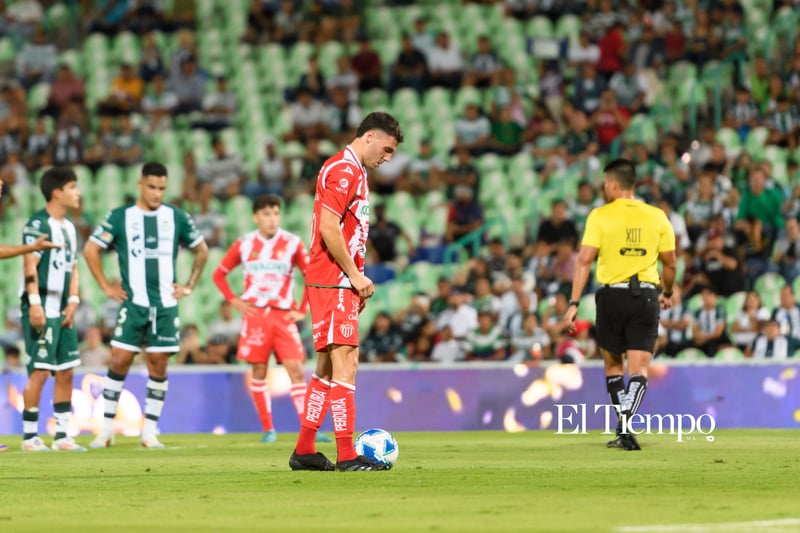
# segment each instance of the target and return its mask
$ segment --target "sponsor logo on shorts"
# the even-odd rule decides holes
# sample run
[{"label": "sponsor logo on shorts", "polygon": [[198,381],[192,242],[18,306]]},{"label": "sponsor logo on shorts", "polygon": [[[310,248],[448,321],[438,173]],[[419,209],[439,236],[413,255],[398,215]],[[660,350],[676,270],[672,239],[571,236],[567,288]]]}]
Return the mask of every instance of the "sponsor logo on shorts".
[{"label": "sponsor logo on shorts", "polygon": [[325,325],[325,321],[323,320],[321,321],[319,321],[312,324],[312,329],[316,330],[324,326]]},{"label": "sponsor logo on shorts", "polygon": [[345,338],[349,338],[355,333],[355,329],[352,323],[347,322],[341,324],[339,328],[341,335]]},{"label": "sponsor logo on shorts", "polygon": [[256,328],[251,330],[250,330],[249,334],[246,340],[246,344],[259,346],[263,344],[265,335],[262,328]]},{"label": "sponsor logo on shorts", "polygon": [[345,311],[344,302],[344,289],[339,289],[338,292],[338,301],[336,309],[343,312]]},{"label": "sponsor logo on shorts", "polygon": [[249,346],[248,346],[245,345],[240,348],[241,354],[245,357],[249,356],[251,350]]}]

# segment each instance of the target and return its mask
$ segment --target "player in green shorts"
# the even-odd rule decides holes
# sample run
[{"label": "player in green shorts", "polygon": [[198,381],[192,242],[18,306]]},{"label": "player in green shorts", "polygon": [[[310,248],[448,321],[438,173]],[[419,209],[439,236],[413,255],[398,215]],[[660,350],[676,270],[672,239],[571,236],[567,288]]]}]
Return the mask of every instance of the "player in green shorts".
[{"label": "player in green shorts", "polygon": [[52,449],[58,451],[87,451],[69,436],[67,431],[72,409],[73,368],[80,364],[77,334],[73,324],[75,313],[79,303],[77,265],[77,232],[72,222],[66,218],[67,210],[80,206],[80,194],[75,173],[67,167],[55,167],[46,171],[41,179],[41,189],[47,203],[45,208],[33,214],[23,229],[23,244],[30,246],[46,237],[59,247],[24,254],[24,278],[21,294],[22,323],[28,361],[29,379],[24,391],[23,432],[22,450],[27,451],[50,451],[38,435],[39,406],[42,388],[51,373],[55,376],[53,399],[56,431]]},{"label": "player in green shorts", "polygon": [[[138,184],[140,194],[136,202],[112,210],[94,231],[84,249],[84,256],[91,272],[106,296],[121,303],[111,344],[112,348],[111,360],[104,384],[104,427],[89,446],[96,449],[113,444],[114,432],[113,422],[124,381],[135,356],[144,347],[149,377],[146,388],[145,419],[141,436],[142,447],[164,448],[158,437],[157,423],[162,411],[167,390],[167,363],[170,356],[179,351],[179,335],[178,300],[190,295],[199,279],[208,257],[208,247],[188,213],[174,206],[163,203],[167,180],[167,168],[159,163],[145,163]],[[186,285],[176,284],[175,264],[180,244],[187,247],[196,255]],[[122,281],[121,286],[111,284],[103,271],[100,252],[116,249]]]}]

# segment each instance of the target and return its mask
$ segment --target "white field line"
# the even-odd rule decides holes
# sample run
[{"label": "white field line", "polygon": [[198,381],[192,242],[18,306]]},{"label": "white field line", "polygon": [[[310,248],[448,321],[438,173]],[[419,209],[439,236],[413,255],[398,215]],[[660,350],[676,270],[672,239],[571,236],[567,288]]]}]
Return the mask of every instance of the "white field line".
[{"label": "white field line", "polygon": [[800,518],[788,518],[784,519],[738,522],[695,524],[674,524],[660,525],[626,526],[616,528],[615,531],[622,533],[652,533],[677,532],[698,533],[735,531],[760,532],[787,531],[800,531]]}]

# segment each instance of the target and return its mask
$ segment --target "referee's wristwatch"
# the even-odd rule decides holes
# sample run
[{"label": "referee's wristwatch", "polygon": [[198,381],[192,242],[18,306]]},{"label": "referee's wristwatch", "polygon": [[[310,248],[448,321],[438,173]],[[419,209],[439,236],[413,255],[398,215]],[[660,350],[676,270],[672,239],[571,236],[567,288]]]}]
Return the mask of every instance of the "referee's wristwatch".
[{"label": "referee's wristwatch", "polygon": [[575,306],[577,309],[579,306],[579,301],[573,300],[569,300],[568,304],[568,308],[570,306]]}]

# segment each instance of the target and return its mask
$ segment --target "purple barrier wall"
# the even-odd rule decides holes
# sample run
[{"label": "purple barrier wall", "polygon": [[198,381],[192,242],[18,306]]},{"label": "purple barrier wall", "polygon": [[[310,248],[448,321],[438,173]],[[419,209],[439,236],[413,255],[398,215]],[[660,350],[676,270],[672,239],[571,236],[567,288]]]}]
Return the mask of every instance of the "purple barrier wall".
[{"label": "purple barrier wall", "polygon": [[[557,404],[587,404],[586,429],[604,429],[605,417],[592,411],[595,405],[608,403],[602,368],[555,365],[541,368],[517,367],[484,367],[478,365],[446,369],[396,367],[364,368],[359,372],[357,399],[358,416],[357,429],[380,426],[394,431],[419,430],[544,429],[557,430],[558,420]],[[652,366],[648,392],[639,412],[655,414],[712,415],[718,428],[800,428],[800,362],[792,365],[764,365]],[[171,372],[167,402],[160,425],[164,433],[201,432],[257,432],[261,430],[248,391],[248,373],[194,372],[182,369]],[[89,432],[98,429],[102,419],[102,373],[76,373],[73,398],[75,431]],[[27,378],[21,374],[0,375],[0,434],[20,434],[21,393]],[[116,423],[119,432],[135,435],[141,426],[146,376],[139,370],[129,375]],[[299,424],[289,397],[289,380],[280,368],[270,373],[275,423],[278,431],[297,431]],[[42,400],[41,432],[52,431],[52,380],[47,384]],[[574,428],[578,416],[573,414],[573,424],[563,423],[564,432]],[[572,412],[571,408],[562,408],[565,414]],[[329,420],[323,428],[330,431]]]}]

